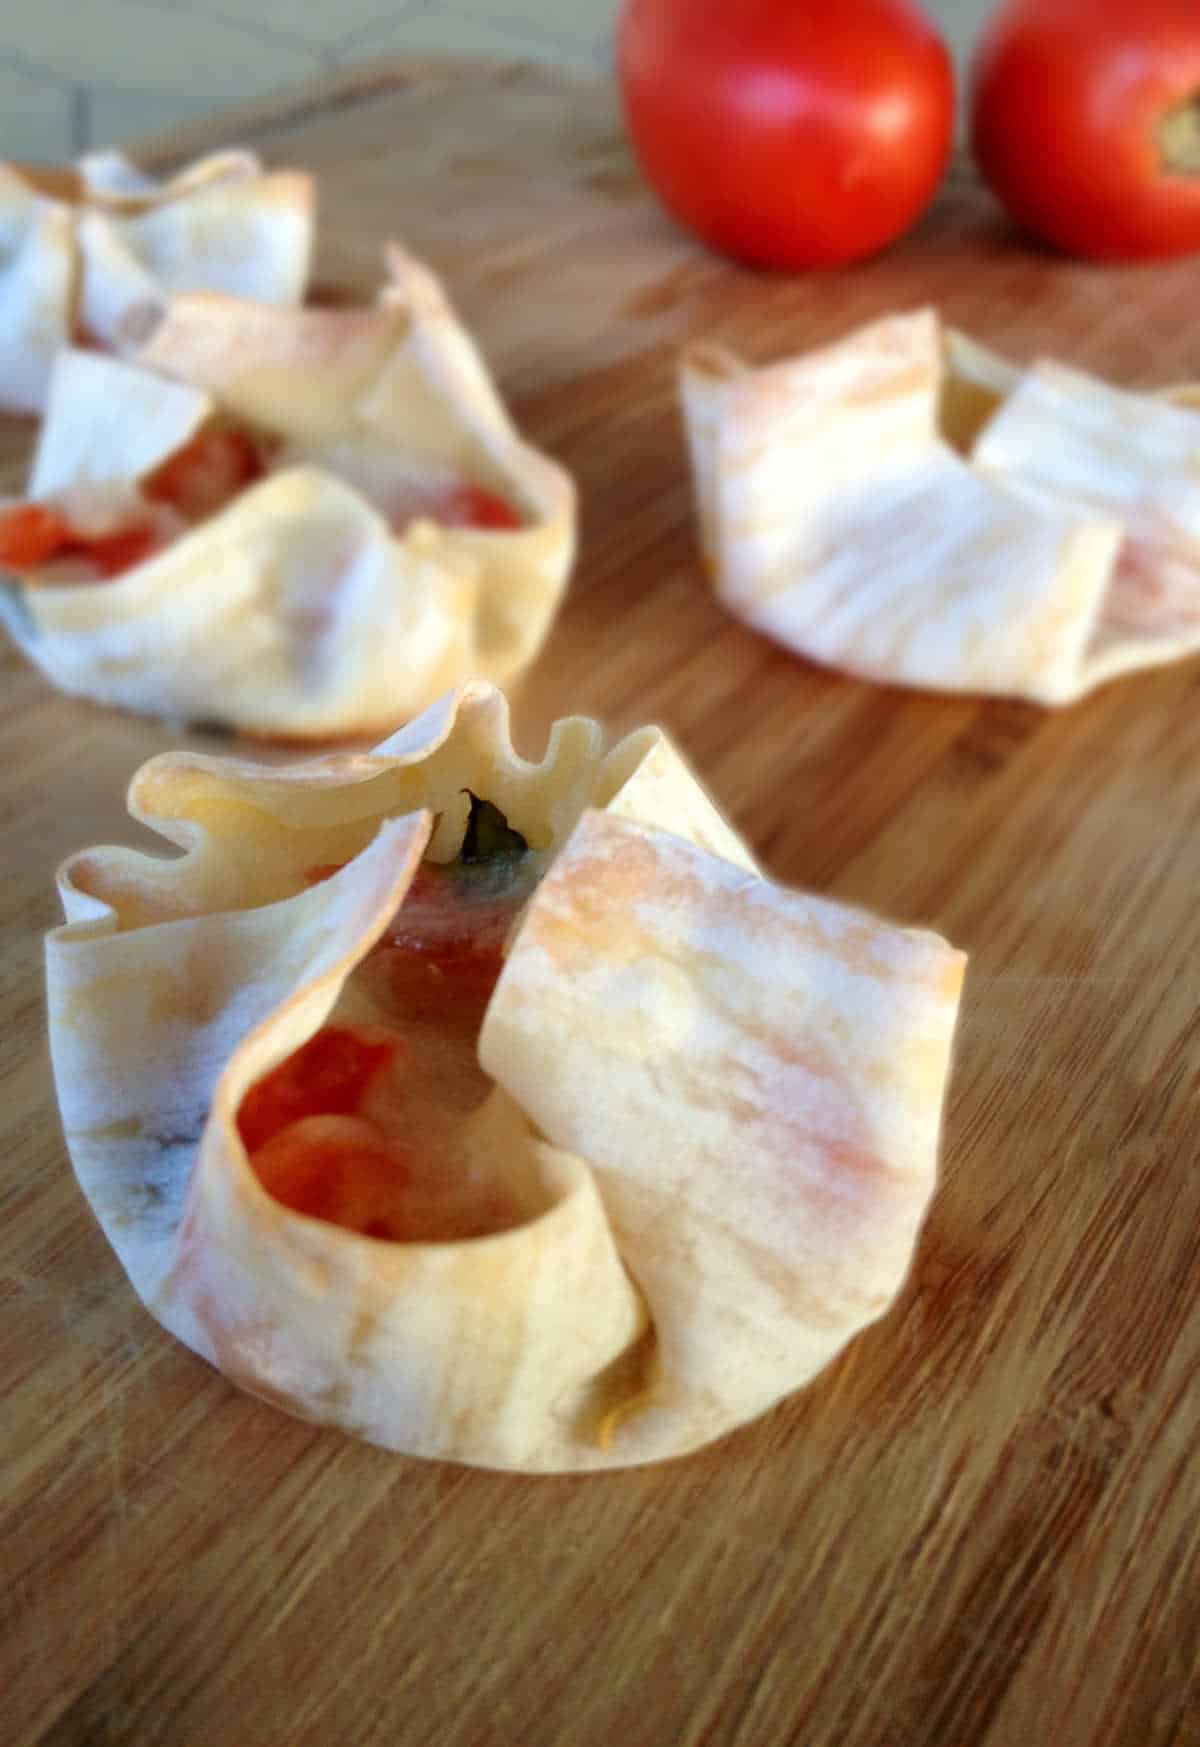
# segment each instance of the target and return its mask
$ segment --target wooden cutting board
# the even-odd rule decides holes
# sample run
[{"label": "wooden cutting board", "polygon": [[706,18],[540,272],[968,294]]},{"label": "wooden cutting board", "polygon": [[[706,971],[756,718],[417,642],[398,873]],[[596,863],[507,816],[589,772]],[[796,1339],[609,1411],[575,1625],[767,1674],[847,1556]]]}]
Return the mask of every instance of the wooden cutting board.
[{"label": "wooden cutting board", "polygon": [[382,238],[399,235],[443,273],[530,439],[561,456],[583,488],[583,549],[572,593],[542,661],[514,697],[519,746],[536,753],[555,714],[598,711],[618,730],[652,718],[668,726],[777,877],[940,930],[972,955],[947,1121],[943,1180],[903,1299],[811,1388],[718,1446],[674,1466],[579,1480],[514,1478],[404,1460],[293,1421],[241,1394],[160,1331],[136,1302],[73,1184],[57,1125],[44,1044],[38,935],[58,917],[50,878],[57,858],[86,842],[132,838],[121,795],[135,765],[166,746],[203,741],[56,696],[8,650],[0,658],[0,806],[7,860],[0,965],[2,1383],[7,1518],[1,1552],[0,1741],[44,1746],[323,1747],[1102,1747],[1200,1742],[1200,1007],[1200,660],[1122,683],[1066,713],[873,689],[796,660],[721,615],[698,570],[672,371],[682,340],[718,336],[761,360],[821,341],[878,312],[930,301],[967,331],[1020,359],[1045,350],[1141,385],[1200,376],[1197,264],[1102,271],[1052,258],[1016,238],[965,169],[918,232],[878,262],[827,277],[762,278],[712,259],[664,221],[632,171],[607,91],[541,70],[454,65],[377,68],[178,135],[156,160],[239,138],[321,175],[320,298],[348,303],[373,291]]}]

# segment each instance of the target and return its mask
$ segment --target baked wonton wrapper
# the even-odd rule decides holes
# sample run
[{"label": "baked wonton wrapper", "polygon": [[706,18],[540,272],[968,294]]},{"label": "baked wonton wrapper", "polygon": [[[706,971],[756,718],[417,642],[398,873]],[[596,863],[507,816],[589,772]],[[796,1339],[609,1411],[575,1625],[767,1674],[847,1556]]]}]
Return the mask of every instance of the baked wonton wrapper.
[{"label": "baked wonton wrapper", "polygon": [[[211,294],[176,298],[143,339],[135,362],[70,351],[59,362],[28,495],[94,527],[134,525],[174,512],[145,496],[215,429],[254,445],[254,478],[216,510],[171,524],[157,550],[112,579],[64,559],[32,567],[0,593],[0,614],[27,655],[63,690],[153,715],[224,723],[244,732],[303,739],[374,735],[414,715],[467,676],[507,682],[534,658],[550,626],[574,552],[574,489],[565,471],[521,442],[477,353],[428,270],[393,248],[389,282],[376,307],[359,310],[283,310]],[[435,518],[467,492],[502,517],[482,525],[442,525]]]},{"label": "baked wonton wrapper", "polygon": [[304,293],[312,250],[312,177],[296,171],[265,172],[254,153],[232,149],[204,157],[162,184],[143,175],[118,152],[90,153],[71,171],[0,164],[0,405],[35,413],[44,409],[54,358],[80,336],[107,349],[120,348],[130,312],[157,306],[182,291],[214,290],[277,304],[297,303]]},{"label": "baked wonton wrapper", "polygon": [[695,477],[703,549],[721,601],[737,616],[802,654],[869,679],[949,691],[1021,695],[1045,704],[1069,703],[1119,673],[1169,662],[1200,647],[1200,412],[1161,397],[1128,393],[1046,360],[1022,372],[940,324],[928,310],[883,319],[820,351],[756,371],[716,347],[696,346],[682,360],[682,393]]},{"label": "baked wonton wrapper", "polygon": [[[727,1432],[810,1379],[855,1332],[881,1315],[903,1281],[934,1181],[942,1104],[964,959],[941,941],[766,881],[661,732],[644,728],[607,750],[596,723],[576,718],[556,723],[543,761],[528,764],[512,752],[504,697],[471,683],[369,754],[333,756],[283,770],[177,753],[152,760],[133,781],[130,810],[183,850],[173,861],[109,847],[76,856],[59,874],[67,921],[47,941],[50,1039],[66,1139],[81,1187],[142,1300],[163,1325],[253,1394],[409,1454],[532,1471],[597,1469],[676,1456]],[[293,1210],[268,1192],[247,1151],[246,1111],[296,1051],[350,1024],[397,1036],[404,1072],[381,1106],[405,1175],[401,1195],[425,1195],[421,1241],[391,1241]],[[447,973],[436,1022],[388,968],[420,961],[402,942],[421,879],[445,876],[463,836],[464,789],[490,802],[525,839],[541,883],[518,894],[509,946],[477,1034],[455,1034],[455,1008],[471,972]],[[452,1170],[433,1163],[451,1133]]]}]

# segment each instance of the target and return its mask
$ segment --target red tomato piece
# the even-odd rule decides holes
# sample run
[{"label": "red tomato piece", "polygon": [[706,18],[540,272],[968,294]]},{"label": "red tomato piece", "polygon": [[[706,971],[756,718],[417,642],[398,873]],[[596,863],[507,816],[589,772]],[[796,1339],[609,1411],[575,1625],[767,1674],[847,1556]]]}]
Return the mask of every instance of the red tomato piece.
[{"label": "red tomato piece", "polygon": [[296,1212],[372,1236],[391,1238],[402,1236],[396,1208],[412,1178],[411,1162],[372,1124],[353,1115],[310,1115],[283,1129],[252,1154],[252,1165],[267,1193]]},{"label": "red tomato piece", "polygon": [[1102,260],[1149,258],[1200,251],[1200,14],[1193,0],[1013,0],[994,15],[979,44],[972,67],[971,142],[983,175],[1016,222],[1066,252]]},{"label": "red tomato piece", "polygon": [[507,501],[497,494],[480,486],[464,484],[442,499],[432,511],[433,517],[440,525],[451,528],[510,531],[520,528],[521,519]]},{"label": "red tomato piece", "polygon": [[152,523],[134,525],[107,535],[91,539],[73,538],[70,550],[88,558],[97,565],[103,577],[111,579],[151,556],[160,545],[158,533]]},{"label": "red tomato piece", "polygon": [[350,1115],[358,1109],[371,1083],[393,1059],[401,1044],[391,1035],[328,1025],[251,1087],[242,1100],[238,1115],[239,1134],[249,1153],[254,1154],[286,1128],[306,1117],[329,1114]]},{"label": "red tomato piece", "polygon": [[435,1159],[424,1158],[424,1181],[417,1167],[417,1155],[398,1146],[373,1124],[355,1116],[326,1115],[306,1117],[282,1131],[252,1156],[252,1166],[269,1195],[291,1210],[370,1237],[396,1242],[437,1242],[460,1241],[509,1229],[522,1218],[520,1205],[501,1188],[484,1188],[439,1165]]},{"label": "red tomato piece", "polygon": [[158,546],[158,535],[152,524],[137,524],[94,538],[77,533],[62,513],[46,505],[32,503],[14,507],[0,515],[0,565],[20,571],[35,570],[59,558],[80,557],[94,564],[104,578],[112,578],[145,559]]},{"label": "red tomato piece", "polygon": [[[477,1029],[503,967],[503,949],[513,922],[514,905],[503,898],[473,898],[454,871],[424,861],[418,868],[402,906],[370,957],[386,977],[388,1000],[411,1018],[444,1022],[456,1031]],[[303,876],[308,884],[320,883],[340,870],[341,863],[308,868]]]},{"label": "red tomato piece", "polygon": [[247,486],[264,476],[265,468],[255,443],[245,431],[233,427],[213,426],[202,428],[195,437],[163,462],[142,484],[143,495],[151,501],[167,503],[191,521],[199,520],[221,509]]},{"label": "red tomato piece", "polygon": [[0,566],[16,571],[28,571],[39,567],[60,555],[71,539],[71,529],[65,518],[50,506],[28,502],[0,512]]},{"label": "red tomato piece", "polygon": [[[401,908],[379,946],[400,947],[417,954],[449,963],[476,960],[497,964],[512,922],[513,906],[503,897],[478,899],[456,882],[456,873],[438,864],[423,861],[417,868]],[[318,865],[304,871],[306,884],[321,883],[342,870],[344,863]]]},{"label": "red tomato piece", "polygon": [[942,176],[950,151],[954,114],[954,72],[945,44],[913,0],[625,0],[617,28],[617,67],[626,120],[634,151],[650,184],[677,219],[716,249],[754,265],[786,269],[837,266],[872,255],[906,231],[928,204]]},{"label": "red tomato piece", "polygon": [[373,956],[373,962],[386,976],[387,999],[400,1012],[411,1019],[440,1023],[454,1033],[477,1032],[504,964],[500,950],[483,947],[465,939],[425,949],[409,942],[381,944]]},{"label": "red tomato piece", "polygon": [[425,861],[419,864],[404,900],[385,937],[389,942],[424,954],[453,957],[500,950],[514,915],[511,904],[503,897],[476,897],[455,863],[448,866]]}]

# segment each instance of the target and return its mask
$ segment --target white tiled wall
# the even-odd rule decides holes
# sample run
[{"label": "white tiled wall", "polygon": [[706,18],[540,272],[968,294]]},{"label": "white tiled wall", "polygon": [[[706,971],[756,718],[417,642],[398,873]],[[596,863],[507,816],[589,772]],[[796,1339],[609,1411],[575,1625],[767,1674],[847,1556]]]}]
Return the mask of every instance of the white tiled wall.
[{"label": "white tiled wall", "polygon": [[[61,160],[91,145],[113,144],[337,67],[385,55],[441,52],[526,57],[599,70],[608,66],[610,32],[620,0],[0,0],[0,157]],[[928,0],[927,7],[961,56],[993,0]]]}]

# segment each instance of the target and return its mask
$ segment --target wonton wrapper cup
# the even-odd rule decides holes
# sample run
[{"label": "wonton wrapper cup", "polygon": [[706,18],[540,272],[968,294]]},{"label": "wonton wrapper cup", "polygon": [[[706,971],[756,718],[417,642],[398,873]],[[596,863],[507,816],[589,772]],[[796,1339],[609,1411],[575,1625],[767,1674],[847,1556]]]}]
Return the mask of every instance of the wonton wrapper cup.
[{"label": "wonton wrapper cup", "polygon": [[1187,390],[1167,397],[1129,394],[1046,360],[1023,372],[939,323],[929,310],[882,319],[817,352],[755,370],[718,347],[694,346],[682,358],[681,385],[705,560],[722,604],[743,621],[818,662],[876,681],[945,691],[1018,696],[1049,705],[1070,703],[1119,674],[1172,661],[1200,648],[1200,419]]},{"label": "wonton wrapper cup", "polygon": [[[226,724],[248,734],[299,739],[365,737],[387,731],[469,676],[505,684],[531,663],[549,630],[574,558],[576,497],[568,474],[520,440],[475,349],[429,271],[395,248],[389,252],[390,281],[375,309],[281,310],[214,295],[177,298],[130,363],[72,351],[60,361],[30,487],[33,499],[130,489],[219,411],[285,439],[285,464],[116,580],[54,584],[35,573],[0,589],[0,614],[23,651],[64,691],[155,716]],[[382,492],[440,488],[461,479],[501,492],[524,517],[518,530],[443,528],[420,514],[398,534],[356,481]]]},{"label": "wonton wrapper cup", "polygon": [[0,165],[0,404],[18,411],[39,412],[44,409],[54,358],[81,333],[107,349],[121,348],[125,323],[133,311],[160,304],[182,291],[213,290],[277,304],[297,303],[304,295],[312,247],[313,184],[310,175],[293,171],[265,172],[254,153],[231,149],[201,159],[162,184],[143,176],[119,152],[90,153],[72,170]]},{"label": "wonton wrapper cup", "polygon": [[[255,1395],[407,1454],[536,1472],[596,1469],[677,1456],[729,1431],[807,1381],[861,1328],[882,1314],[903,1281],[934,1181],[943,1095],[964,960],[933,935],[899,929],[765,881],[661,732],[644,728],[607,751],[595,722],[559,721],[540,765],[512,753],[504,697],[476,683],[447,698],[370,755],[331,757],[283,770],[175,753],[151,761],[133,781],[130,810],[184,850],[172,862],[114,848],[77,855],[59,875],[68,922],[47,941],[51,1049],[68,1146],[83,1191],[142,1300],[165,1327]],[[535,847],[558,851],[522,918],[481,1029],[480,1061],[495,1084],[463,1144],[525,1212],[515,1229],[466,1241],[395,1243],[360,1236],[290,1211],[262,1189],[236,1133],[236,1109],[249,1086],[356,998],[352,975],[402,901],[436,815],[453,809],[464,786],[494,801]],[[304,870],[349,858],[338,874],[306,888]]]}]

